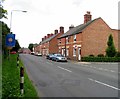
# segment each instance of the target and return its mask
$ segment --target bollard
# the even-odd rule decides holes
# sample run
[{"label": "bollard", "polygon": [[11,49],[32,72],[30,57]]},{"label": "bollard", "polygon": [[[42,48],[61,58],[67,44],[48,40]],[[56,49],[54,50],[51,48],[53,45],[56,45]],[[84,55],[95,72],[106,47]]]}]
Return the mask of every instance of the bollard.
[{"label": "bollard", "polygon": [[24,94],[24,68],[22,66],[20,69],[20,90],[21,94]]},{"label": "bollard", "polygon": [[19,66],[19,55],[17,58],[17,66]]}]

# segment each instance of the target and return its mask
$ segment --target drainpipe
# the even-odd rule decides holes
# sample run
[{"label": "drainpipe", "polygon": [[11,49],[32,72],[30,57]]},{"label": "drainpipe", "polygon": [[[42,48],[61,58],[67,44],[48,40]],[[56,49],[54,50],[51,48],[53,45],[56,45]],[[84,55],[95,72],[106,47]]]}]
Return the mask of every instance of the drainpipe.
[{"label": "drainpipe", "polygon": [[65,38],[65,58],[66,56],[66,36]]}]

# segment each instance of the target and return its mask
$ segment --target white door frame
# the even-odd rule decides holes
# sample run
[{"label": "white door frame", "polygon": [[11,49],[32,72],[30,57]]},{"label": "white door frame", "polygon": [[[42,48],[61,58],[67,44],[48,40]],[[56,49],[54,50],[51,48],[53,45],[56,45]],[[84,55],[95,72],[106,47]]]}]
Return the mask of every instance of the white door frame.
[{"label": "white door frame", "polygon": [[81,47],[78,47],[78,60],[81,61]]}]

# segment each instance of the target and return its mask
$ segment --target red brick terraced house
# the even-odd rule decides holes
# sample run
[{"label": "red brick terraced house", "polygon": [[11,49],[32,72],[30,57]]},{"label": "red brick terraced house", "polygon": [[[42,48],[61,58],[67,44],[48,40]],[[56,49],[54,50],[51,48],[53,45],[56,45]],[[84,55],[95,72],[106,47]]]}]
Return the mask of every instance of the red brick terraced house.
[{"label": "red brick terraced house", "polygon": [[37,53],[39,50],[39,53],[45,56],[52,53],[58,53],[58,45],[57,38],[61,36],[63,33],[64,35],[64,27],[61,26],[59,31],[59,33],[57,29],[56,31],[55,29],[54,34],[46,34],[48,35],[43,37],[45,38],[42,38],[42,40],[38,46],[36,46],[36,49],[35,47]]},{"label": "red brick terraced house", "polygon": [[[107,43],[109,35],[112,34],[115,46],[118,52],[118,30],[111,29],[105,22],[101,17],[97,18],[93,20],[92,21],[92,16],[90,12],[86,11],[88,12],[84,15],[84,23],[79,25],[75,27],[74,26],[70,26],[68,31],[58,38],[58,44],[59,52],[70,59],[75,60],[81,60],[81,57],[92,55],[97,56],[99,54],[106,54]],[[119,50],[120,52],[120,49]]]}]

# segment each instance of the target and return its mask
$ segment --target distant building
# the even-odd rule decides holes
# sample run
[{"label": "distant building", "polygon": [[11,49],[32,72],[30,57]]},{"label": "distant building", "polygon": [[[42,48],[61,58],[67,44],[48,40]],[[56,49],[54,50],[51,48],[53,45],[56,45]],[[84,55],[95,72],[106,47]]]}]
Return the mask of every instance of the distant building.
[{"label": "distant building", "polygon": [[31,52],[29,48],[21,48],[21,50],[20,48],[18,52],[21,53],[27,54],[31,54]]},{"label": "distant building", "polygon": [[61,26],[60,29],[59,33],[58,30],[55,30],[53,35],[51,32],[51,34],[47,34],[47,36],[44,36],[42,39],[42,40],[39,45],[34,48],[35,50],[35,52],[37,52],[43,55],[47,55],[51,53],[58,53],[58,45],[57,38],[61,36],[63,33],[64,35],[64,27]]}]

